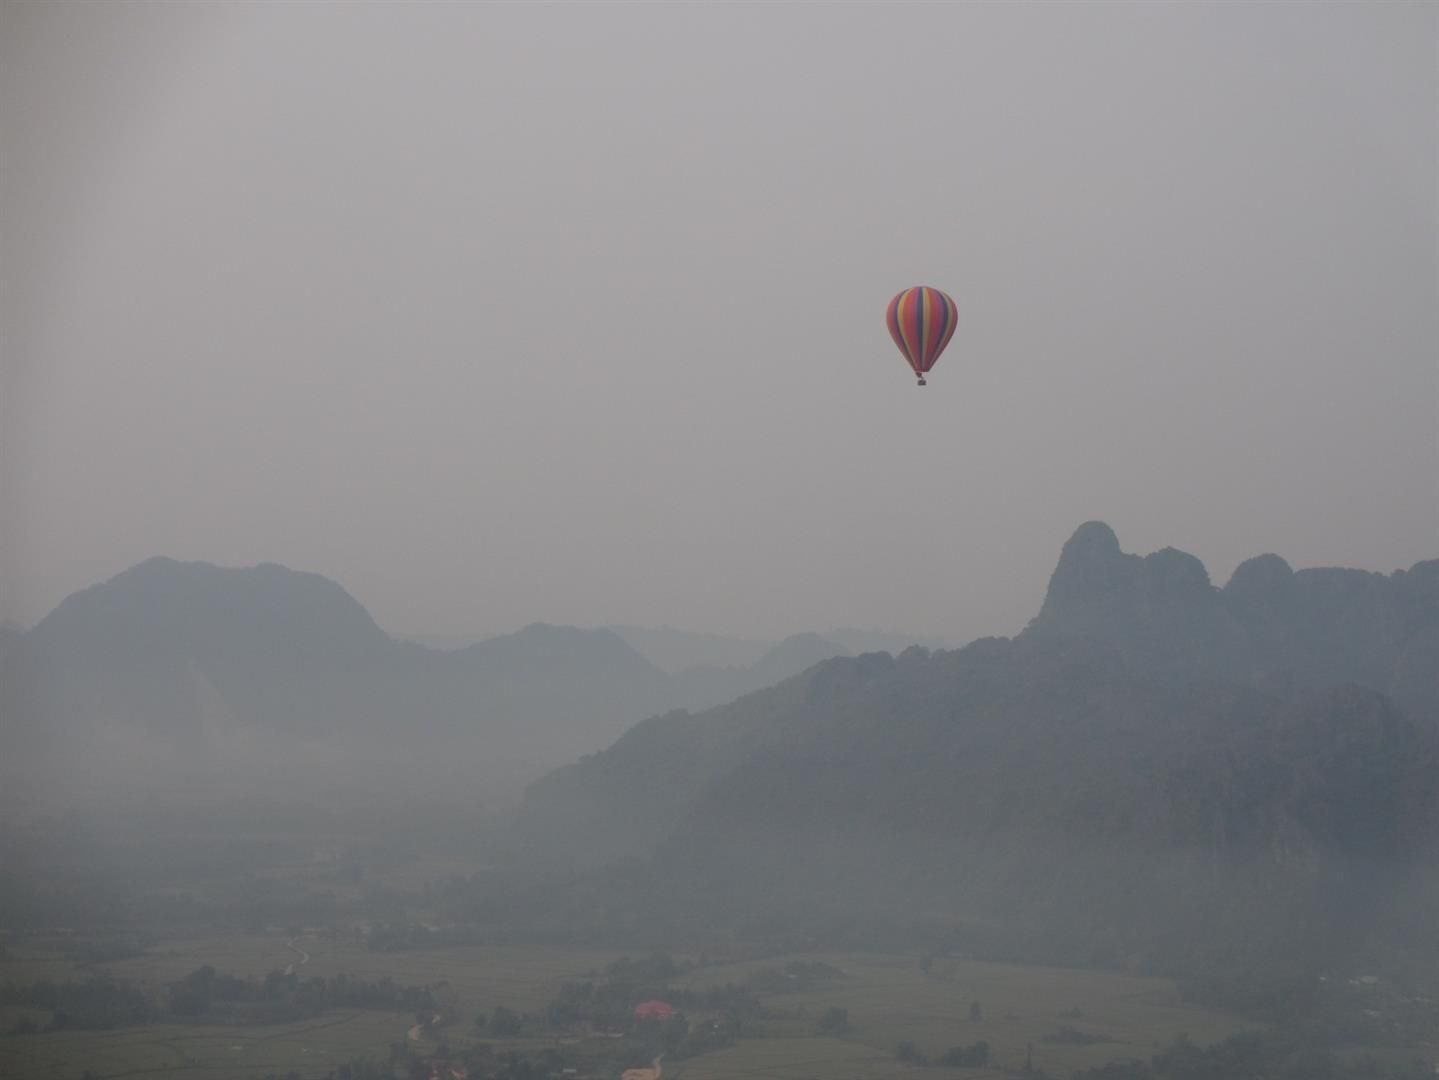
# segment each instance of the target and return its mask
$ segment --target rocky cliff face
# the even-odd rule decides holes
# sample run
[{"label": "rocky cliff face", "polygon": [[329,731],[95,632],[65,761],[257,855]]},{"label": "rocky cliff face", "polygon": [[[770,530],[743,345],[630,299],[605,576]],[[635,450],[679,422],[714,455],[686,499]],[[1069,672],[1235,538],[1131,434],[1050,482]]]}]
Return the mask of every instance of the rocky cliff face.
[{"label": "rocky cliff face", "polygon": [[1082,525],[1064,546],[1041,611],[1024,632],[1030,637],[1080,638],[1112,649],[1138,671],[1165,682],[1235,681],[1267,690],[1289,691],[1302,686],[1352,682],[1378,689],[1418,716],[1434,716],[1439,710],[1439,599],[1439,566],[1432,560],[1388,576],[1359,570],[1324,568],[1295,571],[1279,556],[1265,553],[1242,564],[1223,588],[1215,588],[1200,560],[1170,547],[1143,557],[1123,552],[1113,531],[1101,522]]},{"label": "rocky cliff face", "polygon": [[1144,557],[1124,553],[1109,527],[1090,522],[1066,543],[1040,615],[1015,639],[981,639],[960,650],[839,658],[717,710],[652,718],[597,755],[550,775],[529,789],[519,825],[528,850],[583,862],[648,855],[662,890],[707,908],[717,926],[758,904],[884,920],[902,895],[909,906],[976,920],[1028,955],[1086,962],[1142,952],[1181,966],[1220,952],[1338,958],[1380,931],[1390,909],[1419,926],[1428,907],[1412,883],[1439,866],[1439,724],[1426,702],[1432,701],[1437,620],[1430,563],[1390,576],[1345,570],[1295,571],[1273,554],[1250,560],[1224,589],[1214,587],[1199,560],[1172,548]]}]

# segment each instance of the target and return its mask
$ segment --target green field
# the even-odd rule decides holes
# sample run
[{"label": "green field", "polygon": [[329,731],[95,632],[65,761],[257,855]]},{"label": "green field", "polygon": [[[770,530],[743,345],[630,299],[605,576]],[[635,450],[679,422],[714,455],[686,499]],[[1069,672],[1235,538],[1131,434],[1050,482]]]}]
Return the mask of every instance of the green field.
[{"label": "green field", "polygon": [[[1147,1057],[1183,1032],[1201,1044],[1221,1039],[1249,1025],[1235,1017],[1182,1004],[1172,983],[1165,980],[1095,972],[962,961],[939,962],[926,975],[915,958],[869,954],[824,954],[813,957],[844,970],[846,978],[825,984],[825,989],[768,998],[773,1007],[805,1014],[777,1027],[774,1038],[743,1041],[733,1047],[677,1068],[674,1074],[692,1080],[718,1080],[722,1077],[847,1080],[895,1076],[910,1070],[894,1060],[894,1045],[907,1040],[931,1058],[951,1047],[983,1040],[991,1045],[991,1069],[913,1069],[915,1076],[980,1078],[1022,1068],[1031,1042],[1034,1066],[1057,1076],[1112,1061]],[[852,1031],[843,1038],[811,1038],[811,1019],[833,1005],[848,1010]],[[1114,1041],[1094,1045],[1051,1044],[1041,1041],[1066,1026]],[[693,982],[738,981],[759,964],[703,970]],[[970,1021],[968,1009],[974,1000],[981,1004],[982,1020]]]},{"label": "green field", "polygon": [[399,1014],[355,1011],[330,1014],[304,1023],[263,1027],[233,1027],[161,1025],[108,1032],[52,1034],[7,1038],[0,1046],[0,1077],[69,1079],[88,1071],[102,1077],[164,1077],[173,1080],[212,1080],[216,1077],[247,1077],[294,1070],[304,1076],[324,1076],[331,1064],[366,1056],[383,1059],[391,1042],[404,1039],[409,1019]]},{"label": "green field", "polygon": [[[433,985],[445,983],[467,1022],[477,1013],[501,1005],[519,1011],[543,1009],[563,982],[578,979],[584,972],[600,969],[623,954],[613,951],[595,951],[534,946],[456,947],[433,951],[373,952],[355,941],[327,941],[305,936],[294,939],[294,946],[309,955],[309,961],[296,969],[301,976],[330,976],[342,973],[367,979],[387,977],[402,985]],[[116,976],[155,985],[178,979],[205,963],[229,973],[259,977],[272,970],[283,969],[297,959],[284,938],[270,937],[219,938],[169,942],[145,955],[107,966]]]},{"label": "green field", "polygon": [[[927,974],[913,956],[829,953],[802,957],[839,967],[846,975],[805,992],[763,996],[775,1017],[731,1048],[686,1061],[666,1062],[665,1076],[677,1080],[880,1080],[908,1074],[942,1080],[984,1080],[1021,1067],[1032,1043],[1034,1065],[1062,1078],[1074,1069],[1117,1060],[1144,1058],[1182,1032],[1205,1044],[1247,1026],[1235,1017],[1184,1005],[1166,980],[1114,974],[954,960],[937,961]],[[306,935],[290,940],[277,936],[227,937],[167,942],[138,956],[106,966],[114,974],[156,989],[206,963],[232,974],[262,975],[308,956],[300,974],[388,977],[399,983],[437,986],[451,1023],[439,1032],[456,1049],[470,1043],[474,1015],[501,1005],[517,1011],[541,1011],[563,983],[591,977],[620,953],[545,947],[477,947],[407,952],[370,952],[358,943]],[[363,1057],[385,1059],[392,1044],[405,1041],[413,1016],[346,1010],[296,1024],[256,1027],[170,1024],[108,1032],[52,1033],[0,1038],[0,1077],[69,1080],[88,1070],[96,1076],[146,1078],[248,1077],[293,1071],[304,1077],[323,1077],[335,1064]],[[910,1041],[929,1057],[982,1039],[990,1043],[992,1067],[984,1069],[916,1069],[894,1060],[895,1044]],[[86,975],[33,945],[0,962],[0,982]],[[674,983],[695,987],[744,980],[753,970],[800,958],[777,957],[758,962],[695,969]],[[816,1037],[814,1019],[834,1005],[848,1010],[852,1030],[844,1037]],[[1094,1045],[1053,1044],[1042,1041],[1065,1026],[1114,1040]],[[534,1049],[561,1041],[559,1036],[496,1041],[498,1048]],[[968,1017],[973,1001],[981,1002],[982,1019]]]}]

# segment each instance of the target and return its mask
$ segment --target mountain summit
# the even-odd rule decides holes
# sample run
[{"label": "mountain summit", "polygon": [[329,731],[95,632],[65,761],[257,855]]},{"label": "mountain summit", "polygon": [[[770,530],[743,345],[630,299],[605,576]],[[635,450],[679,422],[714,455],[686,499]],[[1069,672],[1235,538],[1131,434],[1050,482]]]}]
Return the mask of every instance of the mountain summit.
[{"label": "mountain summit", "polygon": [[[1422,562],[1391,575],[1335,567],[1294,571],[1279,555],[1263,554],[1241,564],[1223,588],[1215,588],[1200,560],[1171,547],[1143,557],[1122,552],[1113,530],[1099,521],[1082,525],[1064,546],[1040,612],[1025,631],[1025,636],[1082,640],[1112,649],[1145,677],[1176,684],[1219,680],[1266,688],[1356,682],[1392,696],[1403,707],[1419,714],[1439,714],[1439,650],[1433,641],[1439,627],[1439,561]],[[1426,680],[1421,669],[1437,673]]]}]

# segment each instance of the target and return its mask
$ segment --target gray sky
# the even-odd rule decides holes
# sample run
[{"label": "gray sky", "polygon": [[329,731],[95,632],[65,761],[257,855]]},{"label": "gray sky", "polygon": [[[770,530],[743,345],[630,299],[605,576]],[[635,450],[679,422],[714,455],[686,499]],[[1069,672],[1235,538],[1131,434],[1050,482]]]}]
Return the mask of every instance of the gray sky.
[{"label": "gray sky", "polygon": [[[1346,564],[1387,571],[1439,550],[1439,4],[248,4],[6,3],[0,27],[3,380],[0,387],[0,616],[34,622],[68,593],[156,553],[239,565],[271,560],[335,577],[393,631],[486,635],[534,621],[657,623],[763,636],[848,623],[965,638],[1015,631],[1035,612],[1062,541],[1084,519],[1107,519],[1130,551],[1173,544],[1196,553],[1221,583],[1241,558],[1274,549],[1297,565]],[[962,321],[928,388],[917,390],[882,323],[892,293],[923,282],[955,296]]]}]

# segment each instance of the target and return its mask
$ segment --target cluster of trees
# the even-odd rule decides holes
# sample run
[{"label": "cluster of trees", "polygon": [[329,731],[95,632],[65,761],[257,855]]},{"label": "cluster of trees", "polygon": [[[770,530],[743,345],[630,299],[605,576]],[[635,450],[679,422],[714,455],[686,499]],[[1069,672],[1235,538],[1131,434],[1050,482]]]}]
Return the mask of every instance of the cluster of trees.
[{"label": "cluster of trees", "polygon": [[[673,1060],[682,1060],[733,1044],[748,1024],[763,1014],[758,1001],[749,989],[731,984],[703,989],[672,989],[652,984],[609,981],[565,984],[547,1007],[545,1019],[550,1026],[563,1028],[586,1025],[605,1030],[622,1032],[629,1038],[667,1054]],[[638,1002],[660,996],[677,1010],[667,1018],[635,1018],[633,1009]],[[713,1018],[692,1025],[685,1010],[719,1014]],[[487,1031],[500,1035],[492,1014]]]},{"label": "cluster of trees", "polygon": [[[633,1046],[611,1047],[599,1055],[590,1052],[584,1057],[573,1047],[547,1047],[499,1052],[489,1043],[477,1043],[457,1053],[443,1047],[432,1056],[417,1053],[406,1043],[394,1043],[386,1060],[359,1059],[336,1066],[325,1080],[429,1080],[436,1064],[464,1066],[472,1076],[479,1075],[491,1080],[549,1080],[572,1068],[578,1074],[611,1076],[630,1066],[641,1064],[640,1053]],[[283,1075],[269,1074],[264,1080],[302,1080],[296,1073]]]},{"label": "cluster of trees", "polygon": [[1070,1026],[1065,1025],[1056,1032],[1043,1037],[1040,1042],[1051,1044],[1072,1045],[1097,1045],[1116,1041],[1107,1035],[1082,1031]]},{"label": "cluster of trees", "polygon": [[481,1012],[476,1015],[473,1021],[473,1032],[477,1035],[486,1035],[500,1038],[513,1037],[539,1025],[541,1021],[527,1013],[517,1012],[503,1005],[498,1005],[488,1014]]},{"label": "cluster of trees", "polygon": [[[710,985],[704,988],[671,987],[668,982],[689,969],[665,952],[656,952],[644,957],[622,957],[586,981],[565,983],[540,1015],[521,1013],[500,1005],[474,1019],[474,1032],[502,1039],[534,1031],[588,1027],[624,1035],[620,1049],[628,1048],[646,1061],[661,1051],[671,1060],[679,1061],[728,1046],[766,1015],[753,984]],[[651,999],[663,1000],[676,1010],[668,1017],[635,1017],[635,1005]],[[835,977],[839,974],[825,964],[792,964],[796,978],[808,979]],[[846,1009],[832,1009],[819,1021],[824,1032],[841,1033],[849,1027]],[[758,980],[767,985],[785,972],[774,968]],[[688,1017],[697,1013],[707,1014],[704,1020],[692,1023]],[[795,989],[787,977],[778,982],[786,989]]]},{"label": "cluster of trees", "polygon": [[437,1006],[429,988],[400,985],[387,978],[371,982],[341,974],[327,978],[316,976],[301,979],[296,973],[269,972],[262,981],[244,979],[217,971],[207,964],[168,986],[168,1011],[176,1017],[212,1017],[218,1006],[225,1006],[230,1018],[267,1023],[311,1017],[335,1008],[358,1008],[431,1014]]},{"label": "cluster of trees", "polygon": [[[82,981],[46,982],[0,987],[0,1005],[43,1010],[51,1015],[45,1030],[101,1030],[173,1020],[205,1019],[212,1022],[277,1023],[311,1017],[339,1007],[429,1013],[437,1007],[428,988],[401,986],[386,978],[371,982],[342,975],[301,979],[295,975],[272,972],[261,981],[239,978],[206,965],[168,985],[161,1005],[132,983],[103,974]],[[28,1034],[42,1029],[36,1021],[23,1015],[10,1034]]]},{"label": "cluster of trees", "polygon": [[720,1013],[720,1025],[737,1034],[746,1023],[762,1017],[763,1011],[756,996],[757,989],[754,978],[747,985],[717,984],[702,988],[673,988],[668,982],[690,969],[663,951],[637,958],[623,957],[604,968],[604,979],[565,984],[547,1008],[545,1018],[551,1026],[564,1027],[585,1024],[609,1030],[633,1030],[647,1023],[633,1019],[633,1008],[640,1002],[658,998],[673,1006],[681,1019],[685,1012]]},{"label": "cluster of trees", "polygon": [[1108,1065],[1073,1074],[1075,1080],[1433,1080],[1433,1069],[1422,1061],[1392,1062],[1349,1058],[1296,1041],[1292,1035],[1282,1031],[1243,1032],[1208,1047],[1199,1047],[1183,1035],[1147,1063],[1137,1061]]},{"label": "cluster of trees", "polygon": [[563,1028],[585,1024],[605,1030],[624,1030],[631,1022],[635,1003],[643,999],[643,995],[637,995],[632,986],[610,982],[596,983],[587,981],[582,983],[565,983],[559,993],[549,1004],[546,1011],[546,1019],[551,1026]]},{"label": "cluster of trees", "polygon": [[1439,1007],[1421,986],[1407,986],[1373,976],[1362,979],[1320,976],[1314,972],[1256,966],[1254,970],[1239,972],[1207,972],[1180,982],[1185,1000],[1231,1011],[1281,1028],[1291,1042],[1309,1046],[1334,1048],[1351,1045],[1400,1046],[1431,1041],[1439,1027]]},{"label": "cluster of trees", "polygon": [[[10,985],[0,988],[0,1004],[42,1010],[52,1014],[45,1030],[100,1030],[146,1024],[158,1018],[158,1011],[144,993],[132,984],[104,974],[81,981],[57,982],[46,980],[26,985]],[[10,1034],[27,1034],[40,1030],[40,1024],[22,1015]]]}]

